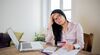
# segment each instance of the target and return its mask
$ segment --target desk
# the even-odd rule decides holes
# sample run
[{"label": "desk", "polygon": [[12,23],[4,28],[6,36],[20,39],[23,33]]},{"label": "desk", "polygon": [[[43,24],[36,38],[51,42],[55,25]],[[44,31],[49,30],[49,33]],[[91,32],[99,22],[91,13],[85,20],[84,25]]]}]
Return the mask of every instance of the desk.
[{"label": "desk", "polygon": [[[36,51],[24,52],[20,52],[13,46],[9,47],[3,48],[0,49],[0,55],[46,55],[40,52],[41,51]],[[93,54],[85,51],[81,51],[77,54],[80,55],[95,55],[97,54]]]}]

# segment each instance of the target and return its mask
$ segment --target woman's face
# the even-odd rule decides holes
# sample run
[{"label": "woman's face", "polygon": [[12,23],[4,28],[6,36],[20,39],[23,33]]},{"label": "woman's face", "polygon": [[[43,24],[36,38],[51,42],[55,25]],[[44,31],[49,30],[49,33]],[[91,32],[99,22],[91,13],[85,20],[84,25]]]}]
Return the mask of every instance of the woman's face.
[{"label": "woman's face", "polygon": [[62,17],[62,15],[58,13],[54,13],[53,16],[53,18],[54,22],[58,24],[59,25],[63,25],[64,24],[66,20],[65,19],[63,15]]}]

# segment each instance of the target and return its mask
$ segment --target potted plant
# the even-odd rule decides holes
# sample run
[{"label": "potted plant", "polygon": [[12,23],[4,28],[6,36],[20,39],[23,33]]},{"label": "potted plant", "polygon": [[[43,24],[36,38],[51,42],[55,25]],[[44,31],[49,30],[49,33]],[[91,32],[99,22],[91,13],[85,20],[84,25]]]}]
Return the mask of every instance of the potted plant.
[{"label": "potted plant", "polygon": [[35,41],[43,41],[44,43],[45,39],[45,35],[40,33],[35,33]]}]

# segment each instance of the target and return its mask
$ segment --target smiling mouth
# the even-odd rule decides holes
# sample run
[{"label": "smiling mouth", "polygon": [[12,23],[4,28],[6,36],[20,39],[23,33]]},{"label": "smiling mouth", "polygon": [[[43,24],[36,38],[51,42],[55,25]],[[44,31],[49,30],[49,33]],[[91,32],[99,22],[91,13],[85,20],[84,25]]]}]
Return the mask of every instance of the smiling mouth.
[{"label": "smiling mouth", "polygon": [[61,22],[58,22],[58,24],[61,24]]}]

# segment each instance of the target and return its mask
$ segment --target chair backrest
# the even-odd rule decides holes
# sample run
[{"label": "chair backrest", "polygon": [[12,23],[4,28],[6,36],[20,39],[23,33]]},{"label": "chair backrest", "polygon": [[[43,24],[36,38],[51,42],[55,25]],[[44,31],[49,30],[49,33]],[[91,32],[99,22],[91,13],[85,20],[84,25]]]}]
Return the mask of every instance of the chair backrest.
[{"label": "chair backrest", "polygon": [[91,52],[92,48],[93,38],[93,33],[87,34],[88,33],[84,33],[84,40],[85,44],[84,45],[84,49],[82,50],[86,51]]}]

